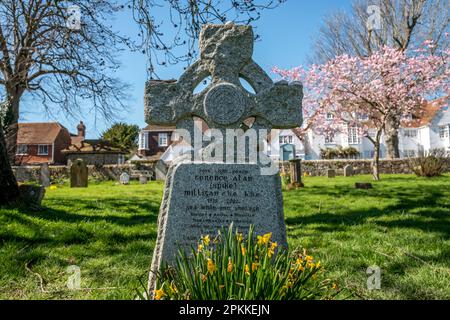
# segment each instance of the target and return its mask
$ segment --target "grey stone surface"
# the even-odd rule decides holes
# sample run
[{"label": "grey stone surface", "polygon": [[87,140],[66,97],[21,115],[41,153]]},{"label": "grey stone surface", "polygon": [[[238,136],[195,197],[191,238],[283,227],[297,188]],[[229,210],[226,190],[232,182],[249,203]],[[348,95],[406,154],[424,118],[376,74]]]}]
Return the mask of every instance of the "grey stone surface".
[{"label": "grey stone surface", "polygon": [[327,177],[330,178],[335,178],[336,176],[336,170],[334,169],[327,169]]},{"label": "grey stone surface", "polygon": [[88,187],[88,169],[86,164],[82,159],[78,159],[74,161],[73,161],[70,168],[70,182],[71,188],[78,187]]},{"label": "grey stone surface", "polygon": [[[253,44],[253,32],[251,26],[235,25],[231,23],[224,25],[208,25],[204,26],[200,35],[200,59],[187,69],[178,81],[174,83],[151,81],[146,84],[145,107],[146,120],[148,124],[173,125],[190,131],[193,137],[193,121],[192,117],[196,116],[204,119],[209,128],[223,129],[228,128],[239,128],[244,120],[251,117],[255,118],[254,127],[263,128],[291,128],[300,126],[302,122],[301,103],[303,94],[301,85],[298,81],[290,84],[285,81],[274,83],[268,75],[252,60]],[[212,77],[212,83],[201,92],[197,94],[192,93],[197,85],[208,76]],[[240,77],[245,78],[257,94],[251,94],[244,89],[240,82]]]},{"label": "grey stone surface", "polygon": [[196,245],[202,235],[216,235],[218,230],[222,227],[228,227],[231,223],[239,230],[246,234],[250,225],[254,225],[256,234],[273,233],[272,239],[282,247],[287,248],[286,233],[284,219],[280,174],[270,175],[260,175],[260,165],[256,164],[195,163],[185,162],[172,164],[168,172],[163,200],[160,209],[158,220],[158,235],[152,263],[151,281],[155,280],[152,276],[158,269],[162,261],[170,263],[174,261],[179,246],[187,248]]},{"label": "grey stone surface", "polygon": [[[146,86],[145,111],[147,124],[176,125],[178,129],[186,129],[194,138],[194,131],[199,129],[194,124],[194,116],[203,119],[210,129],[218,129],[224,134],[227,129],[240,129],[246,119],[254,118],[252,129],[293,128],[302,125],[302,85],[298,83],[279,82],[274,84],[268,75],[252,60],[253,46],[253,32],[251,27],[228,23],[224,25],[205,25],[200,33],[200,59],[187,69],[177,82],[149,81]],[[282,247],[287,247],[282,201],[281,180],[278,171],[268,175],[261,175],[262,163],[271,163],[271,159],[259,154],[259,162],[241,164],[225,163],[221,159],[210,162],[193,162],[189,156],[182,156],[173,160],[167,172],[165,189],[158,219],[158,234],[153,257],[149,281],[149,291],[154,290],[156,273],[163,262],[174,262],[179,245],[186,250],[195,245],[202,235],[215,235],[221,227],[228,227],[232,222],[234,227],[246,233],[250,225],[254,225],[256,234],[272,232],[272,238]],[[212,78],[211,84],[200,93],[192,93],[198,84],[208,76]],[[209,145],[202,145],[200,150],[193,144],[194,153],[207,154],[213,145],[224,140],[217,139]],[[240,77],[245,79],[253,87],[255,95],[242,88]],[[230,156],[229,146],[224,146],[223,152]]]},{"label": "grey stone surface", "polygon": [[128,185],[130,181],[130,175],[128,173],[124,172],[120,175],[119,179],[120,183],[124,185]]},{"label": "grey stone surface", "polygon": [[346,165],[343,169],[343,174],[345,177],[349,177],[354,175],[354,173],[353,166],[351,165]]},{"label": "grey stone surface", "polygon": [[42,186],[45,188],[49,187],[51,182],[50,177],[50,173],[48,163],[43,163],[41,166],[40,174],[40,178]]},{"label": "grey stone surface", "polygon": [[160,160],[156,162],[155,169],[155,179],[158,181],[164,181],[166,178],[168,167],[166,163],[164,161]]}]

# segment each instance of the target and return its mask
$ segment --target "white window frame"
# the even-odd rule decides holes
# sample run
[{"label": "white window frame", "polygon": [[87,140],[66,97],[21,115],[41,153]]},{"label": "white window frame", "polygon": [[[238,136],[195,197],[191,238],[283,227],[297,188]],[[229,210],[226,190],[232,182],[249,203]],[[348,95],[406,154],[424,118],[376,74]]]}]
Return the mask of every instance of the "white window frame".
[{"label": "white window frame", "polygon": [[119,154],[118,157],[118,164],[121,165],[125,163],[125,155],[123,154]]},{"label": "white window frame", "polygon": [[158,136],[158,146],[161,147],[167,147],[169,142],[168,134],[166,133],[159,133]]},{"label": "white window frame", "polygon": [[414,129],[405,129],[404,132],[404,136],[410,138],[417,138],[418,134],[418,130]]},{"label": "white window frame", "polygon": [[293,136],[291,135],[280,135],[279,137],[279,141],[280,145],[288,144],[292,144],[293,142]]},{"label": "white window frame", "polygon": [[[40,144],[39,146],[38,144],[38,150],[37,154],[40,155],[49,155],[49,145],[44,144]],[[46,152],[44,153],[45,152],[41,152],[41,147],[46,147]]]},{"label": "white window frame", "polygon": [[330,112],[329,111],[326,115],[326,120],[333,120],[334,118],[334,114]]},{"label": "white window frame", "polygon": [[335,137],[334,133],[328,133],[330,134],[325,134],[325,144],[334,144],[335,142]]},{"label": "white window frame", "polygon": [[439,126],[439,135],[440,139],[450,138],[450,124],[446,124],[448,125]]},{"label": "white window frame", "polygon": [[[28,155],[28,145],[24,144],[18,144],[17,147],[16,154],[19,155]],[[24,149],[21,149],[22,148]]]},{"label": "white window frame", "polygon": [[356,145],[361,143],[361,139],[358,133],[358,128],[356,127],[348,127],[347,133],[348,137],[348,144],[351,145]]}]

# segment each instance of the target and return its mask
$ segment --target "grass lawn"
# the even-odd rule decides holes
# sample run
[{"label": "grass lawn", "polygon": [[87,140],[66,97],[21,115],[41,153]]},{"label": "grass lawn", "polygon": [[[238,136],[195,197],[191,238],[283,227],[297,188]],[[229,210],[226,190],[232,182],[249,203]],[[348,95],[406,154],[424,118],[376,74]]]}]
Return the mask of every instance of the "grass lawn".
[{"label": "grass lawn", "polygon": [[[284,192],[284,203],[289,245],[293,248],[308,248],[310,253],[322,261],[329,277],[351,292],[356,299],[450,299],[450,176],[428,179],[407,175],[382,175],[382,181],[374,183],[373,190],[357,190],[353,188],[354,182],[371,182],[370,176],[326,178],[305,177],[305,189]],[[86,189],[71,189],[63,186],[55,190],[48,190],[44,202],[45,210],[37,212],[12,209],[0,209],[0,299],[132,299],[135,295],[135,288],[140,288],[139,279],[146,280],[156,236],[156,223],[163,186],[159,181],[141,185],[120,186],[111,181],[99,184],[92,184]],[[381,290],[368,291],[366,285],[367,277],[366,268],[375,264],[381,268]],[[81,268],[81,291],[68,290],[66,286],[68,277],[67,268],[72,264]]]}]

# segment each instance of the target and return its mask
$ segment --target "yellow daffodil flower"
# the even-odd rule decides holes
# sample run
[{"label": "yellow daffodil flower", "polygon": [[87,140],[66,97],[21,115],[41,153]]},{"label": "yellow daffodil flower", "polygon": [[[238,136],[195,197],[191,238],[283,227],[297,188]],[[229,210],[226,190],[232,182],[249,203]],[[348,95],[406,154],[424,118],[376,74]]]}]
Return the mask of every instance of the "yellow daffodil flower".
[{"label": "yellow daffodil flower", "polygon": [[207,269],[210,274],[212,274],[216,271],[216,267],[212,259],[207,259]]},{"label": "yellow daffodil flower", "polygon": [[161,300],[161,298],[162,298],[166,295],[163,290],[163,288],[162,288],[158,290],[156,290],[154,291],[155,299],[156,300]]},{"label": "yellow daffodil flower", "polygon": [[227,272],[231,273],[233,270],[233,265],[231,259],[231,257],[229,257],[228,265],[227,268]]},{"label": "yellow daffodil flower", "polygon": [[249,266],[246,264],[244,270],[245,274],[248,276],[250,276]]},{"label": "yellow daffodil flower", "polygon": [[210,243],[210,237],[211,236],[207,235],[203,237],[202,240],[204,245],[208,246]]}]

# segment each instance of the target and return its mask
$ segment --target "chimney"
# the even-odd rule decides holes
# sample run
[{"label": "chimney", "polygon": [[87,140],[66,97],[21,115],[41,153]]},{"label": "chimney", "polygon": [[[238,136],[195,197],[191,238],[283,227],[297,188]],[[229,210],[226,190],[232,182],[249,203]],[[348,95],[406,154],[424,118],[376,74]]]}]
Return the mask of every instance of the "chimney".
[{"label": "chimney", "polygon": [[84,138],[82,139],[84,140],[86,132],[86,127],[83,122],[84,121],[80,121],[79,125],[77,127],[78,133],[78,137]]}]

